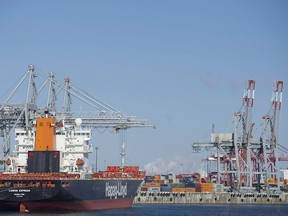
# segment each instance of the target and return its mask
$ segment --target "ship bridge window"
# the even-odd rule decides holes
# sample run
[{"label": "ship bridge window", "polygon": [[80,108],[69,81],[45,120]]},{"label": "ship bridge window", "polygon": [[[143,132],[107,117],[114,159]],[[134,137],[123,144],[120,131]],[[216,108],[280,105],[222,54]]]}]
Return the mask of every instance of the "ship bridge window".
[{"label": "ship bridge window", "polygon": [[17,135],[15,136],[21,136],[19,135],[23,136],[28,134],[25,132],[19,132],[15,134]]},{"label": "ship bridge window", "polygon": [[88,132],[76,132],[75,135],[78,136],[88,136],[91,134]]}]

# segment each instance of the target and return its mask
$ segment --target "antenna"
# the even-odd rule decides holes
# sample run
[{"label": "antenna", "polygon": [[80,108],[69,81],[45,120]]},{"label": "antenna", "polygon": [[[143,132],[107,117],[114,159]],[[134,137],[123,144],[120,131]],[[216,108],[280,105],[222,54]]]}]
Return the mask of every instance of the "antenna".
[{"label": "antenna", "polygon": [[121,136],[122,134],[121,139],[122,143],[121,147],[121,151],[120,156],[121,154],[121,168],[124,168],[125,164],[125,157],[126,153],[125,146],[124,132],[122,129],[122,133]]}]

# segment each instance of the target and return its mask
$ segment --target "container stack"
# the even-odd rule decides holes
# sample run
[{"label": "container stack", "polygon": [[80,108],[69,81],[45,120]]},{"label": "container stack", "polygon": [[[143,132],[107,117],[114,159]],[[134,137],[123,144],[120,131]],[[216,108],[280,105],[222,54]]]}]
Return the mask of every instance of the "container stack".
[{"label": "container stack", "polygon": [[[165,192],[182,193],[184,192],[191,193],[199,191],[207,192],[208,191],[212,191],[212,184],[208,183],[205,179],[198,178],[198,175],[192,174],[183,174],[175,175],[170,174],[166,175],[162,175],[146,176],[145,178],[145,182],[142,186],[140,190],[146,192],[144,191],[151,192]],[[197,184],[203,184],[199,186],[198,187],[198,191],[196,188]]]},{"label": "container stack", "polygon": [[185,184],[181,183],[173,183],[172,186],[172,192],[185,192]]},{"label": "container stack", "polygon": [[199,183],[195,185],[197,186],[196,187],[195,191],[198,192],[212,192],[213,189],[212,184],[213,183]]},{"label": "container stack", "polygon": [[213,184],[213,192],[223,192],[224,188],[223,189],[223,184]]}]

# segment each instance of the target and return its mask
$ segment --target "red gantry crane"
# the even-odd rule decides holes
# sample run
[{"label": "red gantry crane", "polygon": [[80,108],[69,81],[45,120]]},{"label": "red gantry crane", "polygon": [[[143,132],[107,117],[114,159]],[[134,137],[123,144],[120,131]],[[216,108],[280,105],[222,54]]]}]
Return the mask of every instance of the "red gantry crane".
[{"label": "red gantry crane", "polygon": [[[231,133],[212,133],[210,143],[192,143],[193,152],[199,152],[204,147],[215,153],[206,158],[207,163],[216,165],[216,170],[214,170],[217,176],[215,183],[220,184],[232,191],[246,191],[250,192],[256,190],[280,190],[280,179],[279,160],[288,160],[288,154],[280,154],[280,151],[284,150],[288,153],[288,149],[280,145],[278,137],[279,136],[280,114],[282,103],[283,81],[276,81],[274,87],[272,94],[271,107],[267,115],[263,116],[263,128],[260,138],[256,139],[252,134],[254,125],[252,116],[254,107],[255,88],[256,84],[255,80],[247,80],[245,88],[241,108],[239,112],[234,113],[234,131]],[[210,169],[211,173],[214,171]]]}]

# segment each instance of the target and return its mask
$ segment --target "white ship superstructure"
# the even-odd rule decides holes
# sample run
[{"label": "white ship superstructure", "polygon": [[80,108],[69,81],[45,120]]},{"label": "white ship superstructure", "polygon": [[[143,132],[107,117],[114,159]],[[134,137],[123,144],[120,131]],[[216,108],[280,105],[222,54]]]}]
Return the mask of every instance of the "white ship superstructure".
[{"label": "white ship superstructure", "polygon": [[93,146],[88,142],[92,139],[92,134],[91,129],[82,127],[81,125],[82,121],[81,119],[77,118],[74,125],[67,125],[60,123],[61,127],[57,127],[56,134],[56,150],[60,151],[61,156],[60,159],[60,172],[78,172],[82,171],[89,172],[91,171],[91,167],[89,167],[88,162],[88,155],[92,152]]},{"label": "white ship superstructure", "polygon": [[19,172],[23,173],[26,172],[27,164],[28,151],[32,151],[34,149],[35,137],[35,131],[29,130],[28,129],[28,133],[24,128],[16,128],[15,131],[15,142],[16,140],[14,153],[16,153],[16,157],[11,157],[7,160],[11,162],[10,164],[6,162],[8,166],[7,169],[8,172]]},{"label": "white ship superstructure", "polygon": [[[65,125],[65,120],[59,121],[55,126],[56,149],[60,154],[60,172],[71,173],[87,172],[91,172],[91,168],[88,163],[88,157],[89,153],[92,153],[93,148],[90,142],[92,135],[91,129],[82,127],[82,120],[79,118],[77,118],[74,124]],[[38,132],[33,128],[27,131],[23,128],[15,128],[15,140],[16,140],[14,153],[17,154],[13,157],[9,157],[7,164],[7,172],[12,172],[27,173],[27,165],[28,151],[32,151],[34,149],[35,139],[35,134]]]}]

